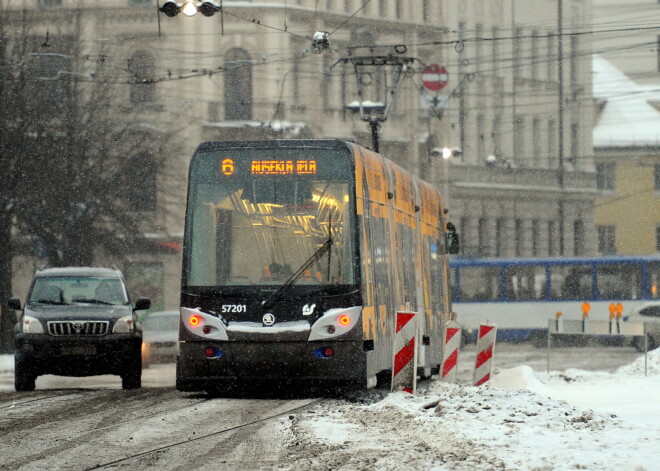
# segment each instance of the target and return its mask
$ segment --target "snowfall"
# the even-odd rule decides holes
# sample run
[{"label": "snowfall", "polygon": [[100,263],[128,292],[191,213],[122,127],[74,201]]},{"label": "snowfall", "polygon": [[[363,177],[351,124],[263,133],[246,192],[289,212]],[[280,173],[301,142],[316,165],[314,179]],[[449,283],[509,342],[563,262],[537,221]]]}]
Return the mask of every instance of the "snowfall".
[{"label": "snowfall", "polygon": [[296,417],[293,422],[293,469],[326,470],[330,469],[399,470],[403,469],[436,470],[660,470],[660,348],[648,353],[645,377],[644,355],[611,373],[569,369],[562,371],[538,372],[525,365],[497,371],[489,382],[479,387],[435,381],[419,387],[415,396],[405,392],[383,393],[381,400],[374,400],[374,392],[352,403],[332,402]]},{"label": "snowfall", "polygon": [[[291,416],[276,427],[287,437],[287,449],[283,451],[285,462],[277,469],[331,470],[399,470],[403,469],[436,470],[660,470],[660,349],[648,352],[645,376],[644,353],[629,364],[610,372],[567,369],[560,371],[541,372],[524,365],[493,371],[493,377],[486,385],[478,387],[435,380],[420,383],[415,395],[376,389],[350,398],[324,400]],[[0,356],[0,371],[6,376],[13,368],[13,356]]]}]

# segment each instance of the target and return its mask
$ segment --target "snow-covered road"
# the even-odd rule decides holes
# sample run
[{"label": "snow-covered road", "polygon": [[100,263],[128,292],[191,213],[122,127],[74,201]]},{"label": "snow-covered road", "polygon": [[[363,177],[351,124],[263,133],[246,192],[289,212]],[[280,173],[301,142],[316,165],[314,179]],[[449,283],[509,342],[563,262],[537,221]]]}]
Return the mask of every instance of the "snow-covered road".
[{"label": "snow-covered road", "polygon": [[12,393],[9,357],[0,357],[0,469],[87,469],[131,457],[108,468],[129,467],[136,469],[192,469],[373,470],[426,469],[437,470],[653,470],[660,469],[660,349],[648,354],[648,376],[644,376],[644,356],[629,348],[597,347],[552,350],[550,373],[546,373],[547,351],[523,345],[498,345],[495,355],[496,374],[486,387],[469,386],[474,349],[463,350],[458,385],[433,381],[420,384],[417,397],[378,389],[340,399],[224,399],[173,391],[174,372],[171,364],[145,370],[143,391],[120,391],[118,378],[104,377],[79,379],[51,377],[40,378],[35,393]]}]

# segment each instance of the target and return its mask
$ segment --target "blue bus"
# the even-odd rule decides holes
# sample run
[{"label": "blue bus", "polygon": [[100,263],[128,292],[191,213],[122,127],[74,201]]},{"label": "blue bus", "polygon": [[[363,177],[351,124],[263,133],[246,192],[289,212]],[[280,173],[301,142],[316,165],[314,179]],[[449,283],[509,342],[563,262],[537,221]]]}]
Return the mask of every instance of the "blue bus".
[{"label": "blue bus", "polygon": [[566,319],[582,319],[582,305],[586,300],[590,305],[589,319],[609,320],[609,306],[613,303],[621,303],[624,309],[623,317],[647,302],[659,299],[658,285],[660,281],[660,255],[643,256],[571,257],[547,258],[514,258],[510,259],[490,258],[450,258],[450,276],[453,308],[468,340],[473,339],[479,325],[488,321],[498,326],[498,340],[522,340],[542,341],[546,338],[548,321],[560,311]]}]

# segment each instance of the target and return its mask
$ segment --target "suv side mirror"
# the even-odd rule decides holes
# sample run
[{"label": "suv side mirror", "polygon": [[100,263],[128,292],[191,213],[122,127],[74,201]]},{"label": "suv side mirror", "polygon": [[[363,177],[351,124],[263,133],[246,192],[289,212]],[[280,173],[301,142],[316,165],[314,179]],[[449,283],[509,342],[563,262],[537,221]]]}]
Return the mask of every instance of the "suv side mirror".
[{"label": "suv side mirror", "polygon": [[10,309],[15,310],[21,310],[21,302],[19,298],[11,298],[7,300],[7,305]]},{"label": "suv side mirror", "polygon": [[151,305],[150,299],[146,298],[138,298],[136,301],[134,311],[150,309]]},{"label": "suv side mirror", "polygon": [[455,227],[451,222],[447,222],[447,232],[445,232],[447,253],[453,255],[460,253],[460,239]]}]

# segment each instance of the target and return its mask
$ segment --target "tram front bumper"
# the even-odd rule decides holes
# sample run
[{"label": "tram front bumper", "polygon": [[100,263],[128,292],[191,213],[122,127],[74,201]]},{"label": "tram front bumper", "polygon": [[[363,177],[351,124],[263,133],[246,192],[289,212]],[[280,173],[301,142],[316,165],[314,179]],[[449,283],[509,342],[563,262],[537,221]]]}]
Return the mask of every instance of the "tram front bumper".
[{"label": "tram front bumper", "polygon": [[[181,391],[194,391],[207,390],[216,386],[238,381],[266,380],[271,381],[333,381],[357,384],[366,384],[366,355],[361,341],[306,342],[182,342],[177,364],[177,389]],[[217,354],[209,356],[210,349],[214,349]]]}]

